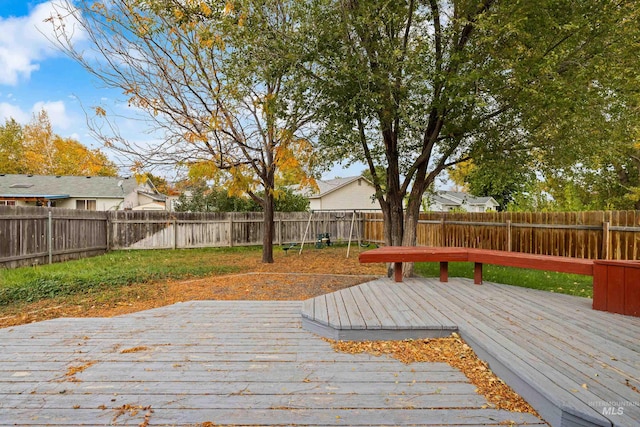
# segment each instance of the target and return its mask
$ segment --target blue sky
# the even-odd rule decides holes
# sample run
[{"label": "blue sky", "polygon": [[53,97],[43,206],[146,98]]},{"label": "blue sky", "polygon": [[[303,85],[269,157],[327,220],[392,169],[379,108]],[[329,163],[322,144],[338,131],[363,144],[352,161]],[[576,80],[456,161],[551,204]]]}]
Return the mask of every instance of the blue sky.
[{"label": "blue sky", "polygon": [[[127,106],[118,90],[103,88],[101,83],[80,66],[57,49],[47,37],[53,38],[50,24],[43,21],[52,14],[52,1],[36,0],[0,0],[0,123],[11,117],[23,124],[29,122],[34,114],[44,109],[48,112],[54,132],[64,137],[71,137],[91,148],[100,148],[113,160],[120,164],[118,155],[103,148],[100,143],[92,138],[87,129],[84,111],[98,105],[106,107],[107,111],[117,111],[126,115]],[[152,142],[154,137],[141,131],[139,122],[121,119],[116,123],[124,136],[138,143]],[[337,167],[325,174],[323,178],[342,177],[359,174],[364,167],[357,166],[348,170]]]},{"label": "blue sky", "polygon": [[[54,131],[61,136],[74,138],[92,148],[101,148],[114,160],[118,160],[118,153],[110,153],[91,137],[86,126],[85,110],[90,111],[91,107],[101,105],[120,111],[126,107],[117,90],[104,88],[99,81],[80,66],[57,49],[49,39],[53,38],[50,24],[43,21],[52,14],[52,1],[36,0],[0,0],[0,121],[2,122],[11,117],[24,124],[30,121],[33,115],[43,109],[48,112]],[[134,139],[149,140],[150,136],[140,132],[137,125],[137,134],[132,132],[126,135]],[[132,123],[120,122],[124,132],[134,128]]]}]

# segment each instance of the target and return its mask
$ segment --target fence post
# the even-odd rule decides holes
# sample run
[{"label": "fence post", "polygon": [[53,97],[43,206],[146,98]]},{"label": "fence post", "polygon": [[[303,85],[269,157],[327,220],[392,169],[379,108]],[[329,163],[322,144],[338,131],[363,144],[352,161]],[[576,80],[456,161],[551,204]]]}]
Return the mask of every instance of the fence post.
[{"label": "fence post", "polygon": [[105,222],[106,244],[106,250],[108,253],[111,249],[112,244],[111,241],[111,233],[112,225],[111,214],[108,210],[105,214],[106,221]]},{"label": "fence post", "polygon": [[172,249],[175,250],[177,249],[178,229],[178,224],[177,219],[174,218],[172,222],[173,222],[173,229],[174,231],[173,236],[173,240]]},{"label": "fence post", "polygon": [[52,264],[53,248],[53,235],[52,218],[52,214],[51,210],[49,210],[48,215],[48,254],[49,264]]},{"label": "fence post", "polygon": [[229,232],[229,247],[233,247],[233,213],[229,213],[229,226],[228,224]]},{"label": "fence post", "polygon": [[603,237],[602,242],[603,240],[602,246],[603,244],[602,251],[602,258],[606,260],[610,260],[610,222],[606,221],[604,222],[603,223]]},{"label": "fence post", "polygon": [[511,237],[512,221],[510,220],[506,220],[507,243],[507,251],[511,252],[512,250],[512,235]]},{"label": "fence post", "polygon": [[282,219],[278,219],[277,221],[278,227],[277,241],[278,245],[282,245]]},{"label": "fence post", "polygon": [[446,240],[445,235],[445,220],[444,215],[441,219],[441,241],[440,245],[441,247],[445,247]]}]

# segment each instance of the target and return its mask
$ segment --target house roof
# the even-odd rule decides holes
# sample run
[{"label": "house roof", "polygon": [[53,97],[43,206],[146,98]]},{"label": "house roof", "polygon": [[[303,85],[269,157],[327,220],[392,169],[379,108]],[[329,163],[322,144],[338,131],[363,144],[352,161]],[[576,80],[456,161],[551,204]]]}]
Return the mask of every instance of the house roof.
[{"label": "house roof", "polygon": [[77,198],[89,197],[94,198],[121,198],[137,189],[139,185],[134,178],[110,177],[95,176],[91,177],[77,176],[55,176],[33,175],[0,174],[0,197],[25,198],[31,198],[35,197],[48,199]]},{"label": "house roof", "polygon": [[304,194],[311,199],[320,198],[326,195],[350,184],[357,181],[357,180],[362,179],[368,182],[366,179],[361,176],[351,176],[353,177],[337,178],[323,181],[321,180],[317,180],[318,192]]},{"label": "house roof", "polygon": [[440,196],[436,194],[437,195],[430,195],[429,198],[432,202],[438,203],[444,206],[444,205],[453,206],[459,206],[461,202],[450,200],[452,199],[445,198]]},{"label": "house roof", "polygon": [[425,194],[425,198],[429,199],[431,204],[436,203],[442,206],[456,207],[460,207],[464,204],[471,206],[485,206],[490,205],[495,207],[499,206],[496,200],[490,196],[477,197],[464,192],[452,191],[437,191],[436,194]]},{"label": "house roof", "polygon": [[445,199],[448,203],[446,204],[451,204],[452,201],[461,204],[464,202],[469,205],[486,205],[489,201],[493,204],[497,205],[497,203],[493,197],[489,196],[478,197],[464,192],[448,191],[439,191],[437,197],[441,199]]},{"label": "house roof", "polygon": [[162,202],[166,201],[167,198],[168,197],[162,194],[151,192],[138,189],[137,192],[153,200],[158,202]]}]

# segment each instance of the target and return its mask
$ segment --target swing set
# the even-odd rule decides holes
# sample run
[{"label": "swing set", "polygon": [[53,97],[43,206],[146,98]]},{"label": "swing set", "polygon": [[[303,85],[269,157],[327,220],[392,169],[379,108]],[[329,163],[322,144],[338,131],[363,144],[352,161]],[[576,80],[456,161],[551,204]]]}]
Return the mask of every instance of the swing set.
[{"label": "swing set", "polygon": [[[349,258],[351,246],[353,239],[355,230],[358,245],[363,248],[371,246],[374,243],[362,241],[360,230],[360,227],[356,227],[355,224],[357,214],[361,213],[362,209],[357,210],[352,210],[352,215],[346,257]],[[300,247],[299,254],[301,254],[304,248],[305,243],[309,234],[310,227],[315,213],[330,212],[336,212],[335,219],[338,220],[345,218],[348,211],[344,210],[311,210],[309,217]],[[330,233],[326,232],[318,233],[316,237],[315,246],[318,249],[324,248],[332,245]]]}]

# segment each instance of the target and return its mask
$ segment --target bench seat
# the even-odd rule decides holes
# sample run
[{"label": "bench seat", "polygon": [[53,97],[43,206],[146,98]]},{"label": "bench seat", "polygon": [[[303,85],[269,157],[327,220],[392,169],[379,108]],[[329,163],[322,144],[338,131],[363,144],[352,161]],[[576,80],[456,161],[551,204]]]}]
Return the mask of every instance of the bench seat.
[{"label": "bench seat", "polygon": [[556,256],[531,254],[470,248],[450,247],[426,247],[388,246],[364,252],[359,255],[359,262],[366,263],[386,262],[394,264],[394,279],[397,283],[402,281],[402,262],[440,262],[440,281],[444,282],[448,281],[448,262],[456,262],[465,261],[474,263],[474,284],[482,284],[482,264],[490,264],[577,274],[593,276],[594,260]]},{"label": "bench seat", "polygon": [[589,259],[544,255],[511,252],[492,250],[474,249],[470,248],[468,251],[468,261],[475,263],[474,272],[474,283],[478,284],[482,284],[482,264],[490,264],[521,268],[525,268],[583,275],[593,276],[594,261]]},{"label": "bench seat", "polygon": [[402,263],[409,262],[440,262],[440,282],[448,282],[448,262],[464,262],[468,261],[468,252],[467,248],[452,247],[427,247],[387,246],[363,252],[359,256],[360,263],[378,263],[382,262],[394,264],[394,280],[397,282],[402,282]]}]

